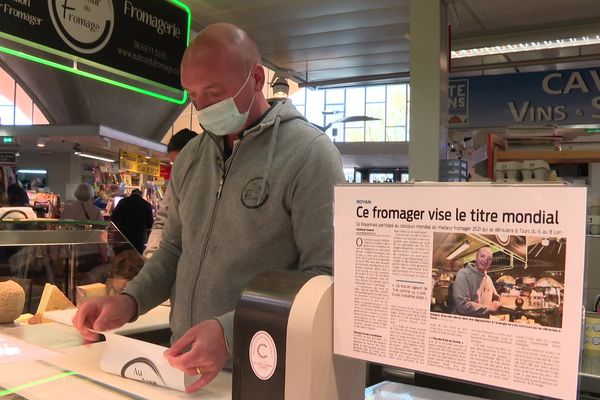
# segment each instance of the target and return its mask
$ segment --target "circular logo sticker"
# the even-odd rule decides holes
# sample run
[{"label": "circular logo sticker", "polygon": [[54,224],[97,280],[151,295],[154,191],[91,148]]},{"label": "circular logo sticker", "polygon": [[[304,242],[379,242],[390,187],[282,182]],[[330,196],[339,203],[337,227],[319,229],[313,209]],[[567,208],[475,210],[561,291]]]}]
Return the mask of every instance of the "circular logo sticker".
[{"label": "circular logo sticker", "polygon": [[260,196],[263,182],[263,177],[255,177],[248,181],[245,185],[241,193],[241,200],[245,207],[250,208],[257,208],[263,205],[267,201],[269,194],[270,189],[268,183],[265,184],[265,188],[262,196]]},{"label": "circular logo sticker", "polygon": [[98,52],[106,45],[112,34],[115,18],[112,0],[48,0],[49,11],[53,25],[59,35],[65,43],[78,52],[89,54]]},{"label": "circular logo sticker", "polygon": [[249,359],[253,371],[258,378],[262,380],[267,380],[271,378],[275,371],[277,363],[277,353],[275,343],[270,334],[265,331],[259,331],[254,334],[249,347]]}]

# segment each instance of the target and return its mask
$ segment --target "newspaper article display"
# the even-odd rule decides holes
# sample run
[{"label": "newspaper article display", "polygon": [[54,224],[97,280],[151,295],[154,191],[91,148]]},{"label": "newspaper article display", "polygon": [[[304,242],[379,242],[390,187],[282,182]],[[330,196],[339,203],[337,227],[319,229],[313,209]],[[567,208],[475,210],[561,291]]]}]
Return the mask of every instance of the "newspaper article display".
[{"label": "newspaper article display", "polygon": [[582,316],[586,206],[586,188],[557,186],[494,186],[443,184],[409,185],[340,185],[335,188],[334,313],[334,352],[338,354],[375,362],[557,399],[576,399],[577,392]]}]

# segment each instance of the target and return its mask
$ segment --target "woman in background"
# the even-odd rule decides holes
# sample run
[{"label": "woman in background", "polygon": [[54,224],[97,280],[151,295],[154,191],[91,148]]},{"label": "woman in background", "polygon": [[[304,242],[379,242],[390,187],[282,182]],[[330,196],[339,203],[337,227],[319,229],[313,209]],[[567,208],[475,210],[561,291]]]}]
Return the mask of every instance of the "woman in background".
[{"label": "woman in background", "polygon": [[93,204],[92,200],[94,196],[94,190],[91,185],[84,183],[80,183],[75,190],[74,195],[77,200],[78,201],[65,207],[61,217],[62,219],[81,220],[102,221],[104,220],[100,209]]},{"label": "woman in background", "polygon": [[[104,221],[101,210],[92,203],[94,196],[94,190],[90,184],[82,183],[75,188],[74,197],[78,200],[74,203],[66,206],[61,216],[61,219],[95,221]],[[108,249],[105,243],[99,244],[88,244],[75,246],[78,254],[78,272],[88,272],[100,266],[104,266],[108,261]],[[100,276],[89,274],[91,276],[78,276],[78,284],[84,284],[105,281],[109,266],[102,268]]]}]

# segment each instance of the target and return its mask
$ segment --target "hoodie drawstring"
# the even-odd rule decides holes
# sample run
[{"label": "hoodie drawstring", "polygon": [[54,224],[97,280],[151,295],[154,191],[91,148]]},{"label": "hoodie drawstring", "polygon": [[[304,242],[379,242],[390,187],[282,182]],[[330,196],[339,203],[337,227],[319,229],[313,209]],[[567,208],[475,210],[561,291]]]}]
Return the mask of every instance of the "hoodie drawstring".
[{"label": "hoodie drawstring", "polygon": [[256,206],[259,206],[263,197],[264,193],[266,189],[268,179],[272,166],[272,162],[274,154],[275,148],[276,138],[278,134],[279,127],[281,120],[281,116],[277,114],[275,121],[269,145],[268,153],[263,174],[263,178],[261,184],[261,189],[258,197]]}]

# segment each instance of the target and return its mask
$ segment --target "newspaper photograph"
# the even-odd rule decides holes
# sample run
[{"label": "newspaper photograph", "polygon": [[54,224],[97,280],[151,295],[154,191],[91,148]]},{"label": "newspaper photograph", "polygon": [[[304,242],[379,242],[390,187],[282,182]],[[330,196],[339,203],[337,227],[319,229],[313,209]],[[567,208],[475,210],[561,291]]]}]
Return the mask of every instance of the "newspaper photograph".
[{"label": "newspaper photograph", "polygon": [[334,221],[335,225],[334,258],[334,352],[341,355],[518,392],[560,399],[576,399],[581,345],[586,213],[586,188],[554,185],[508,186],[433,183],[394,185],[338,185],[335,190]]},{"label": "newspaper photograph", "polygon": [[430,311],[476,317],[539,326],[562,327],[562,305],[564,301],[564,283],[566,244],[566,239],[557,237],[530,237],[515,235],[483,235],[433,232],[432,292]]}]

